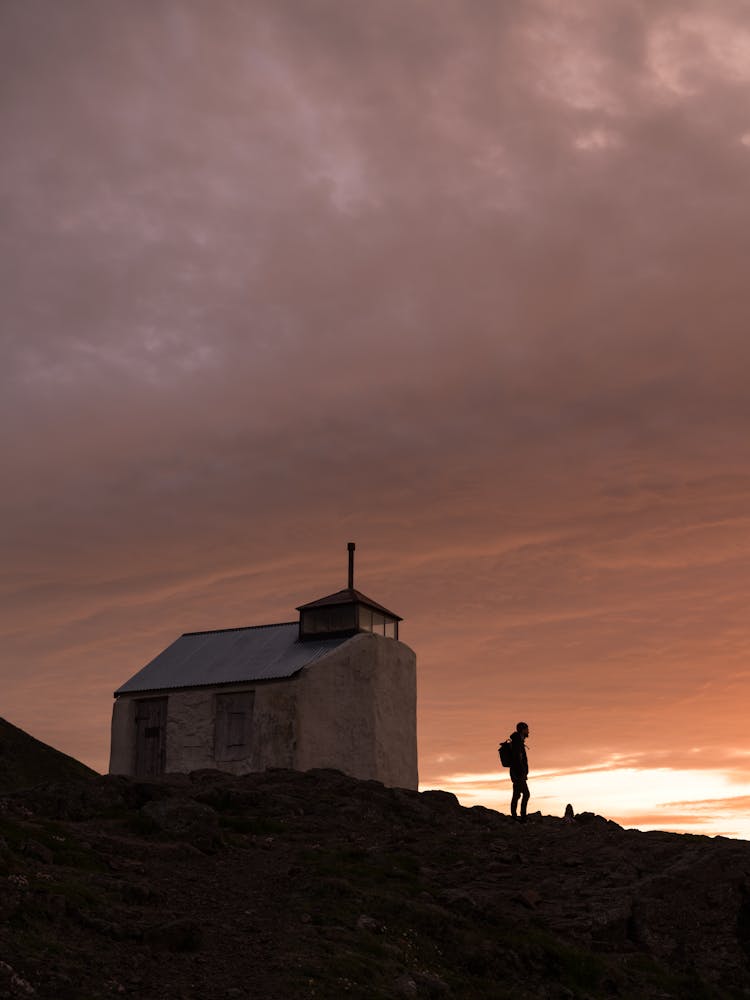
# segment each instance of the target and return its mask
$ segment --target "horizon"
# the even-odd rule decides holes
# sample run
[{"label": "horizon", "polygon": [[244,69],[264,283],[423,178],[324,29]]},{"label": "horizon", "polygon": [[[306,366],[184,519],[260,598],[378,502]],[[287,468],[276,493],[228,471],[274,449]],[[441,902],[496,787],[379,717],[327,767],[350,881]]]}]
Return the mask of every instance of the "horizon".
[{"label": "horizon", "polygon": [[420,781],[507,810],[496,748],[522,717],[530,722],[531,809],[572,805],[631,825],[750,838],[750,736],[748,732],[750,535],[748,271],[750,256],[750,21],[732,0],[691,4],[534,0],[500,8],[479,0],[382,0],[377,6],[328,0],[200,4],[194,0],[136,1],[106,9],[93,0],[8,2],[2,7],[0,115],[8,151],[0,170],[3,224],[2,525],[0,712],[26,731],[100,771],[107,768],[112,692],[183,631],[287,620],[291,608],[344,586],[347,538],[357,539],[358,586],[404,618],[400,635],[417,655]]},{"label": "horizon", "polygon": [[[453,792],[462,806],[469,808],[480,805],[509,816],[508,804],[511,790],[508,775],[502,767],[499,777],[492,774],[447,776],[443,784],[425,784],[420,782],[419,791],[439,790]],[[615,822],[625,829],[633,829],[695,835],[715,836],[735,839],[750,840],[750,827],[740,822],[739,829],[730,831],[707,831],[699,826],[716,818],[699,815],[702,803],[688,802],[666,804],[686,806],[686,814],[681,817],[683,827],[674,828],[660,823],[662,817],[658,810],[650,815],[621,813],[614,816],[605,810],[596,814]],[[547,794],[535,795],[537,805],[529,811],[530,817],[539,812],[542,816],[562,818],[564,814],[563,797],[553,792],[551,787]],[[533,783],[542,782],[544,787],[550,778],[564,779],[572,773],[553,771],[533,775]],[[605,770],[615,771],[616,778],[629,777],[639,769],[618,767],[614,766]],[[680,777],[691,785],[694,779],[692,772],[682,772]],[[606,768],[589,768],[572,774],[597,772]],[[546,811],[538,806],[539,800],[555,811]],[[54,751],[64,753],[48,744],[38,741]],[[673,772],[665,768],[661,772],[672,777]],[[106,768],[102,771],[93,770],[100,776],[108,773]],[[724,800],[718,799],[709,803],[716,806]],[[698,805],[697,811],[691,814],[690,807]],[[595,812],[587,808],[573,812]],[[25,734],[37,740],[33,733]],[[165,777],[169,777],[172,772],[166,772]]]}]

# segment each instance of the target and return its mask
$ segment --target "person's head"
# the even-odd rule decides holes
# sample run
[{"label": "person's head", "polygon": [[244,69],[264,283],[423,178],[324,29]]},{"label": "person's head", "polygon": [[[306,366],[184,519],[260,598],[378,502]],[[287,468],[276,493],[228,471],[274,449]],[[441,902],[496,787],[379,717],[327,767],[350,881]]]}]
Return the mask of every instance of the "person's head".
[{"label": "person's head", "polygon": [[528,737],[529,733],[529,728],[527,723],[523,722],[517,722],[516,730],[524,739]]}]

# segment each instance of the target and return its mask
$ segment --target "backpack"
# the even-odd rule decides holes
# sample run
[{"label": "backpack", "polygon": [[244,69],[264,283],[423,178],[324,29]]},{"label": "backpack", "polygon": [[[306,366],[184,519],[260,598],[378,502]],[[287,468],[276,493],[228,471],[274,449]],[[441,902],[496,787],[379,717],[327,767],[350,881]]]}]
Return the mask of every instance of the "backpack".
[{"label": "backpack", "polygon": [[501,764],[504,767],[511,767],[513,760],[513,746],[511,740],[507,739],[499,745],[498,752]]}]

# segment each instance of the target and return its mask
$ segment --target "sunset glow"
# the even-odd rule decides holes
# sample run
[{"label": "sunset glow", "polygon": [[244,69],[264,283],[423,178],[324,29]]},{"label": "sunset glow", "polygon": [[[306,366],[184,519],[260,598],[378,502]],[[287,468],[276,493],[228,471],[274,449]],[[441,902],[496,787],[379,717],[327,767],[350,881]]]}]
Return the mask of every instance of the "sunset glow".
[{"label": "sunset glow", "polygon": [[[622,826],[734,837],[750,839],[750,781],[735,782],[723,772],[701,772],[663,768],[650,770],[604,766],[579,772],[543,772],[533,775],[531,781],[534,791],[529,807],[530,813],[539,810],[545,815],[562,816],[569,801],[577,812],[593,812],[614,820]],[[507,775],[488,774],[451,774],[441,777],[435,786],[453,791],[464,806],[481,805],[509,813],[510,783]]]},{"label": "sunset glow", "polygon": [[344,586],[347,540],[357,540],[357,586],[404,618],[400,637],[418,653],[420,782],[505,811],[509,792],[495,750],[521,718],[530,723],[531,808],[559,815],[567,802],[629,825],[750,837],[750,393],[750,115],[750,20],[734,2],[527,1],[509,5],[463,0],[137,2],[107,5],[90,0],[7,0],[0,11],[2,259],[0,395],[3,487],[0,497],[0,716],[100,770],[107,769],[112,691],[184,631],[289,621],[298,605]]}]

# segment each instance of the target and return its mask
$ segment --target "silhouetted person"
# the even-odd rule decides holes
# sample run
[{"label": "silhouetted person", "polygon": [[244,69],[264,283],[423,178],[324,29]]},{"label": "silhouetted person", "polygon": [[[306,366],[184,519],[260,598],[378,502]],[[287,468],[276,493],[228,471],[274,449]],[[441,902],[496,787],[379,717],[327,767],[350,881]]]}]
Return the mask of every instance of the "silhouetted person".
[{"label": "silhouetted person", "polygon": [[527,781],[528,773],[528,764],[525,741],[529,734],[529,726],[524,722],[519,722],[516,727],[516,731],[512,733],[510,738],[512,745],[512,762],[510,768],[510,775],[513,786],[513,790],[511,802],[511,813],[513,817],[517,817],[517,807],[520,798],[521,806],[519,821],[525,822],[528,802],[530,797]]}]

